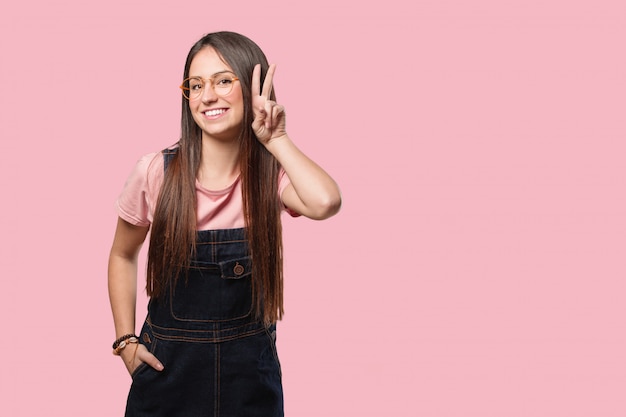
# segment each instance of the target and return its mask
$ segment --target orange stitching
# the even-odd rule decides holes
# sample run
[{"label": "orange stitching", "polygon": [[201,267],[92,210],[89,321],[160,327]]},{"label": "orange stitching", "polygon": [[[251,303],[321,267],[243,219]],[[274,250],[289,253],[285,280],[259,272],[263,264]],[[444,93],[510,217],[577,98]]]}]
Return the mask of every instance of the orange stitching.
[{"label": "orange stitching", "polygon": [[158,339],[165,341],[178,341],[194,343],[214,343],[225,342],[239,339],[263,333],[265,329],[258,329],[245,332],[230,336],[226,336],[207,338],[199,338],[184,336],[171,336],[154,333],[155,341]]}]

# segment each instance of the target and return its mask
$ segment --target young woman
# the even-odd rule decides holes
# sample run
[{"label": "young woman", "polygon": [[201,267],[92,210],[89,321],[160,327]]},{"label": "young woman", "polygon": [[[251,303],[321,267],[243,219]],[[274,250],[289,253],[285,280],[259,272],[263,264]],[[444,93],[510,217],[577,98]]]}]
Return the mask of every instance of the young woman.
[{"label": "young woman", "polygon": [[[140,159],[118,199],[119,218],[109,260],[109,292],[116,332],[113,352],[121,357],[133,379],[125,416],[175,417],[208,416],[283,416],[281,375],[275,344],[275,324],[283,315],[281,212],[286,209],[292,216],[302,215],[314,219],[325,219],[338,212],[341,202],[340,190],[332,178],[297,148],[285,131],[285,108],[277,104],[271,87],[276,66],[269,66],[263,52],[252,40],[230,31],[207,34],[190,49],[184,69],[181,136],[177,144],[161,152],[149,154]],[[139,334],[135,334],[137,255],[150,229],[147,271],[148,314]]]}]

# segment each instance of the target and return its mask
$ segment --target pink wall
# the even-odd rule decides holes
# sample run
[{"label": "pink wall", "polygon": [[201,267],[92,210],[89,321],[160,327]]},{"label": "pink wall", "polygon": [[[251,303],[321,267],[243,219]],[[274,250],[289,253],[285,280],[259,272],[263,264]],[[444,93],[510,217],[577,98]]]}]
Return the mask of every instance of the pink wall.
[{"label": "pink wall", "polygon": [[324,222],[285,218],[287,316],[278,328],[288,416],[553,417],[620,417],[626,415],[626,248],[625,143],[626,75],[626,10],[620,1],[449,0],[364,2],[200,2],[108,1],[92,7],[90,2],[67,0],[61,2],[33,1],[0,6],[0,114],[2,210],[0,233],[2,340],[3,361],[0,367],[0,416],[120,416],[130,380],[121,362],[109,352],[114,336],[106,289],[106,263],[116,218],[113,203],[135,161],[145,153],[166,147],[177,139],[180,101],[178,86],[187,49],[205,32],[227,29],[242,32],[258,42],[278,67],[275,83],[279,100],[287,107],[288,130],[300,147],[329,171],[341,185],[345,204],[339,216]]}]

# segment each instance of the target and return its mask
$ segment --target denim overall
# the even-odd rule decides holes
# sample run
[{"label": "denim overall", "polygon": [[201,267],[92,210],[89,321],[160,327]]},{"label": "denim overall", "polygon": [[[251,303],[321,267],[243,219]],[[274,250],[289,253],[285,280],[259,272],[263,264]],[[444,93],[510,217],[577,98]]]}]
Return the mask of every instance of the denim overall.
[{"label": "denim overall", "polygon": [[[126,410],[126,417],[276,417],[284,415],[280,365],[277,357],[275,325],[267,326],[254,319],[251,300],[251,261],[243,229],[198,230],[197,251],[187,275],[181,274],[175,288],[170,288],[163,301],[151,299],[148,306],[148,315],[139,336],[140,342],[164,364],[164,370],[159,372],[143,362],[134,372]],[[166,166],[172,154],[164,153]]]}]

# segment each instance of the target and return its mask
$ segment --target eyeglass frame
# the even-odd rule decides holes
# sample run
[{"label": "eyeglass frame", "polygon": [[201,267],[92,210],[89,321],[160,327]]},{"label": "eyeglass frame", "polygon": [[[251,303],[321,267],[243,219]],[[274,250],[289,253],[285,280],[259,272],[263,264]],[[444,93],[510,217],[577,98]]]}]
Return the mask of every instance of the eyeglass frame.
[{"label": "eyeglass frame", "polygon": [[196,97],[193,98],[189,97],[184,93],[190,93],[190,88],[184,87],[184,84],[190,80],[201,80],[203,90],[206,86],[208,80],[214,93],[220,97],[226,95],[230,94],[232,91],[232,85],[229,92],[223,95],[218,93],[215,89],[214,78],[220,75],[228,73],[233,75],[231,79],[232,82],[240,80],[233,71],[220,71],[207,78],[203,78],[198,76],[191,77],[187,77],[182,83],[179,87],[184,97],[188,100],[194,100],[198,99],[201,95],[201,93]]}]

